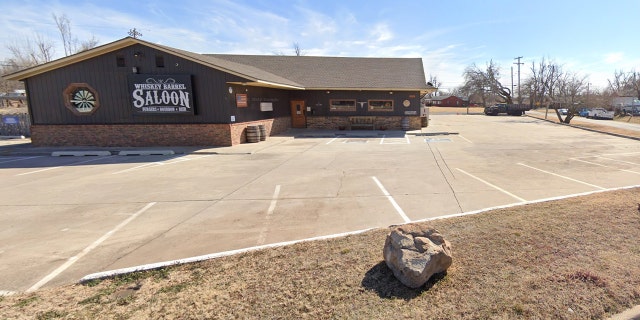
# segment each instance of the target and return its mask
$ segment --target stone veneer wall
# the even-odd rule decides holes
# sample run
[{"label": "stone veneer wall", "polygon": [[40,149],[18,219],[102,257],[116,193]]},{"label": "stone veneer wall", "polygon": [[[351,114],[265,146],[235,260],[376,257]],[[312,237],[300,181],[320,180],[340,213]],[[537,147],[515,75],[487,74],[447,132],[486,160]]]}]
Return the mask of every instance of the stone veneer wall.
[{"label": "stone veneer wall", "polygon": [[[321,116],[307,116],[307,128],[314,129],[337,130],[341,127],[348,128],[350,127],[349,120],[349,116],[333,116],[329,117]],[[402,120],[405,116],[373,116],[375,119],[375,128],[379,130],[384,127],[387,130],[402,130]],[[421,118],[418,116],[406,116],[409,120],[409,130],[417,130],[421,129]]]},{"label": "stone veneer wall", "polygon": [[290,117],[280,118],[233,124],[144,124],[122,125],[31,125],[31,138],[33,146],[83,146],[106,147],[142,147],[165,146],[231,146],[246,142],[246,126],[264,124],[268,135],[274,135],[285,131],[292,126]]}]

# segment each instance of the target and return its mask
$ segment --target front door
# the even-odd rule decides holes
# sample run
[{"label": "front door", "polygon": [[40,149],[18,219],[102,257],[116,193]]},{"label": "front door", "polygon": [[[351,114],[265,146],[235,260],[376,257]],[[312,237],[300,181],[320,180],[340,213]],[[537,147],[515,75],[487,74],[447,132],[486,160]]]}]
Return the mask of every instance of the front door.
[{"label": "front door", "polygon": [[291,100],[291,108],[292,128],[305,128],[306,126],[305,106],[305,102],[301,100]]}]

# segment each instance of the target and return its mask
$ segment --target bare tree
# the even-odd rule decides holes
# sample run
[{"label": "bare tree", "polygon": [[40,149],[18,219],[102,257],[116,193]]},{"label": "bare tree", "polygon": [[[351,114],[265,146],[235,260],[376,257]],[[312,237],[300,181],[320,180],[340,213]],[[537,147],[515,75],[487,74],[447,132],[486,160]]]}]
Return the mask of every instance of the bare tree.
[{"label": "bare tree", "polygon": [[561,106],[567,109],[567,114],[563,120],[562,116],[556,107],[556,111],[559,121],[568,124],[577,113],[579,104],[578,98],[583,92],[587,86],[586,76],[581,77],[574,73],[565,73],[558,81],[557,88],[558,86],[558,99]]},{"label": "bare tree", "polygon": [[30,67],[51,61],[53,59],[54,47],[53,42],[47,40],[38,34],[35,40],[26,39],[25,41],[20,44],[7,45],[7,49],[11,52],[12,56],[5,60],[5,64],[9,69],[10,72]]},{"label": "bare tree", "polygon": [[[430,73],[428,83],[429,84],[435,88],[439,88],[441,84],[437,77],[438,76],[431,75]],[[439,91],[435,91],[432,93],[430,93],[426,96],[431,97],[437,96]]]},{"label": "bare tree", "polygon": [[61,37],[65,53],[65,57],[70,55],[73,54],[74,48],[74,41],[71,32],[71,28],[69,20],[65,14],[59,17],[54,13],[52,15],[54,20],[56,24]]},{"label": "bare tree", "polygon": [[486,106],[489,97],[493,96],[502,102],[510,104],[512,103],[512,99],[511,90],[500,82],[500,69],[492,60],[487,63],[485,71],[474,64],[465,69],[464,74],[465,82],[460,90],[470,96],[475,94],[480,96],[483,106]]},{"label": "bare tree", "polygon": [[617,95],[622,96],[624,95],[625,88],[626,78],[625,72],[622,70],[615,70],[613,79],[608,79],[608,85],[611,92]]},{"label": "bare tree", "polygon": [[629,91],[633,91],[633,94],[634,92],[636,98],[640,99],[640,72],[636,72],[634,69],[627,74],[626,82],[626,86],[627,86]]},{"label": "bare tree", "polygon": [[619,96],[633,96],[640,99],[640,72],[636,72],[633,68],[630,72],[625,72],[622,70],[615,70],[613,79],[608,79],[608,90],[613,94]]},{"label": "bare tree", "polygon": [[530,96],[530,103],[532,107],[537,106],[545,106],[546,110],[544,111],[547,113],[550,106],[556,102],[557,86],[563,74],[562,67],[554,62],[547,61],[543,57],[537,65],[535,61],[532,62],[531,69],[531,77],[524,82],[529,86]]},{"label": "bare tree", "polygon": [[76,53],[86,51],[96,47],[99,42],[95,37],[96,36],[92,36],[92,38],[88,40],[82,41],[80,43],[78,47],[77,48]]},{"label": "bare tree", "polygon": [[304,53],[301,47],[298,42],[294,42],[293,45],[294,52],[295,56],[303,56],[304,54]]},{"label": "bare tree", "polygon": [[80,41],[72,35],[71,30],[71,22],[64,13],[62,16],[58,16],[55,14],[53,14],[53,18],[56,23],[57,27],[59,31],[65,52],[65,56],[67,56],[94,48],[99,42],[93,35],[91,39],[84,41]]}]

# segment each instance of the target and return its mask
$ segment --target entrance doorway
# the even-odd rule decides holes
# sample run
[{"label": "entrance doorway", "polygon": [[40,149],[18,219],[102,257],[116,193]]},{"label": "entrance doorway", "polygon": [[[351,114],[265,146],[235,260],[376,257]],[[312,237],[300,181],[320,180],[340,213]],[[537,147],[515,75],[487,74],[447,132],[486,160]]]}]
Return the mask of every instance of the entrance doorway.
[{"label": "entrance doorway", "polygon": [[305,103],[303,100],[291,100],[291,110],[292,128],[306,128]]}]

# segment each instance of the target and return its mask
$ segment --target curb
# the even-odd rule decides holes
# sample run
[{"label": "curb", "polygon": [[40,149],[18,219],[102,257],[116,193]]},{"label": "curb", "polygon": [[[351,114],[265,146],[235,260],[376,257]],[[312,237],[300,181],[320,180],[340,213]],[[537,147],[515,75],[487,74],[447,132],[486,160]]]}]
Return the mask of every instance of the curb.
[{"label": "curb", "polygon": [[101,151],[95,150],[97,151],[56,151],[51,153],[51,156],[55,157],[72,156],[110,156],[112,152],[106,151]]},{"label": "curb", "polygon": [[269,244],[233,250],[198,256],[149,264],[141,265],[132,267],[94,273],[85,276],[78,281],[80,283],[84,283],[93,280],[109,278],[114,276],[136,272],[152,270],[172,266],[204,261],[238,254],[273,248],[282,247],[304,242],[325,240],[359,234],[376,229],[377,228],[368,228],[355,231],[296,240]]},{"label": "curb", "polygon": [[638,305],[621,313],[614,315],[607,319],[609,320],[640,320],[640,305]]}]

